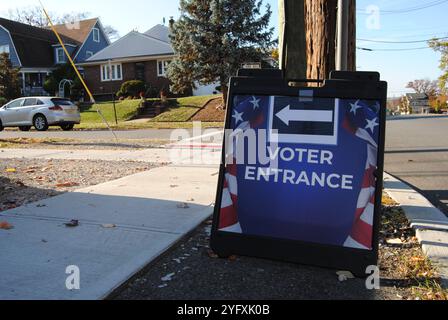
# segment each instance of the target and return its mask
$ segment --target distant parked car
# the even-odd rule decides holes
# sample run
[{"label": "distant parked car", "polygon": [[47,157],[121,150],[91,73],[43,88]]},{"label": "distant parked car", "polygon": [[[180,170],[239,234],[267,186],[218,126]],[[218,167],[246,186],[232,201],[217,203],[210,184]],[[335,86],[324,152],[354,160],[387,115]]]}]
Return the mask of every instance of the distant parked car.
[{"label": "distant parked car", "polygon": [[75,124],[80,124],[80,113],[78,107],[68,99],[52,97],[27,97],[14,100],[5,105],[0,108],[0,132],[6,127],[17,127],[22,131],[29,131],[34,126],[37,131],[44,131],[48,130],[49,126],[58,126],[65,131],[69,131],[73,129]]}]

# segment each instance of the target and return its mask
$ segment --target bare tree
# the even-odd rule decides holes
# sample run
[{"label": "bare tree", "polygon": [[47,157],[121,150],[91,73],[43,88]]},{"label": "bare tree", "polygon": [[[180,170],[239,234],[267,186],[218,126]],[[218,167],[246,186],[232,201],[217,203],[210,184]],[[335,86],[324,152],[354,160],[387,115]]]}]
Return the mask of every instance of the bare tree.
[{"label": "bare tree", "polygon": [[418,80],[415,80],[411,82],[408,83],[407,88],[412,89],[417,93],[421,94],[425,94],[429,97],[433,97],[438,95],[439,91],[439,89],[438,82],[427,79],[422,79]]},{"label": "bare tree", "polygon": [[[9,19],[26,24],[38,27],[48,27],[48,22],[46,17],[42,10],[38,5],[33,7],[25,7],[13,9],[10,9],[8,12]],[[50,17],[54,18],[55,15],[53,13],[49,12]]]},{"label": "bare tree", "polygon": [[118,31],[113,27],[109,25],[105,25],[104,28],[104,32],[108,35],[109,39],[113,41],[117,40],[120,36]]}]

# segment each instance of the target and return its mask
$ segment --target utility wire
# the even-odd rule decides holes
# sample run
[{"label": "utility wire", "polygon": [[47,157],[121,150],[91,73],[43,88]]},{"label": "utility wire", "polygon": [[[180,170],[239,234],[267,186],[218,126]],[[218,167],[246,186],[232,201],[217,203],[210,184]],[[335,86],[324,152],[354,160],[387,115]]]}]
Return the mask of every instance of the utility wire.
[{"label": "utility wire", "polygon": [[[439,1],[430,2],[423,5],[393,10],[380,10],[381,14],[399,14],[412,12],[421,10],[429,8],[443,4],[448,2],[448,0],[437,0]],[[357,10],[359,11],[363,14],[370,14],[364,10]]]},{"label": "utility wire", "polygon": [[390,49],[374,49],[362,47],[357,47],[358,50],[373,52],[376,51],[411,51],[418,50],[431,49],[430,47],[426,47],[412,48],[408,48]]},{"label": "utility wire", "polygon": [[433,38],[424,40],[408,41],[387,41],[368,39],[356,39],[359,41],[371,42],[378,43],[398,44],[402,44],[421,43],[427,43],[427,42],[435,40],[436,41],[448,39],[448,37],[442,37],[440,38]]}]

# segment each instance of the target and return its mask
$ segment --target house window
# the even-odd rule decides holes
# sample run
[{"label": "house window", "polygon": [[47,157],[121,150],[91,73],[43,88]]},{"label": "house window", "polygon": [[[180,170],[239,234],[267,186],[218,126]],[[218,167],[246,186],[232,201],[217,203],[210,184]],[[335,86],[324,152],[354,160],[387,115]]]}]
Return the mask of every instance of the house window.
[{"label": "house window", "polygon": [[86,59],[88,59],[93,56],[93,52],[91,51],[86,51]]},{"label": "house window", "polygon": [[165,77],[168,67],[171,62],[171,60],[159,60],[158,63],[158,76],[161,77]]},{"label": "house window", "polygon": [[110,64],[106,64],[101,66],[101,81],[105,82],[106,81],[118,81],[123,79],[122,76],[122,65],[120,64],[114,64],[108,65]]},{"label": "house window", "polygon": [[100,36],[99,29],[95,28],[94,27],[92,32],[93,34],[93,41],[99,43],[100,41]]},{"label": "house window", "polygon": [[9,57],[10,52],[10,48],[9,45],[1,45],[0,48],[0,54],[6,53]]},{"label": "house window", "polygon": [[55,62],[60,63],[64,63],[65,61],[65,53],[63,49],[64,48],[57,48],[56,51],[57,61]]},{"label": "house window", "polygon": [[145,64],[143,63],[136,63],[135,66],[135,74],[137,75],[134,77],[138,80],[145,81]]}]

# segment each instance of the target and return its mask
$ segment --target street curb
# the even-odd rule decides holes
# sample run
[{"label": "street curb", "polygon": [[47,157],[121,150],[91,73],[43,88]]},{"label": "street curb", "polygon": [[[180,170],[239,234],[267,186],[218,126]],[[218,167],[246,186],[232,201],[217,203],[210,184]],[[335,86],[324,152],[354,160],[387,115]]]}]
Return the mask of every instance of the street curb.
[{"label": "street curb", "polygon": [[415,229],[418,240],[421,245],[424,252],[436,268],[440,276],[443,288],[448,288],[448,218],[438,209],[434,206],[421,194],[408,185],[389,174],[385,172],[384,177],[384,191],[394,200],[400,204],[412,226]]}]

